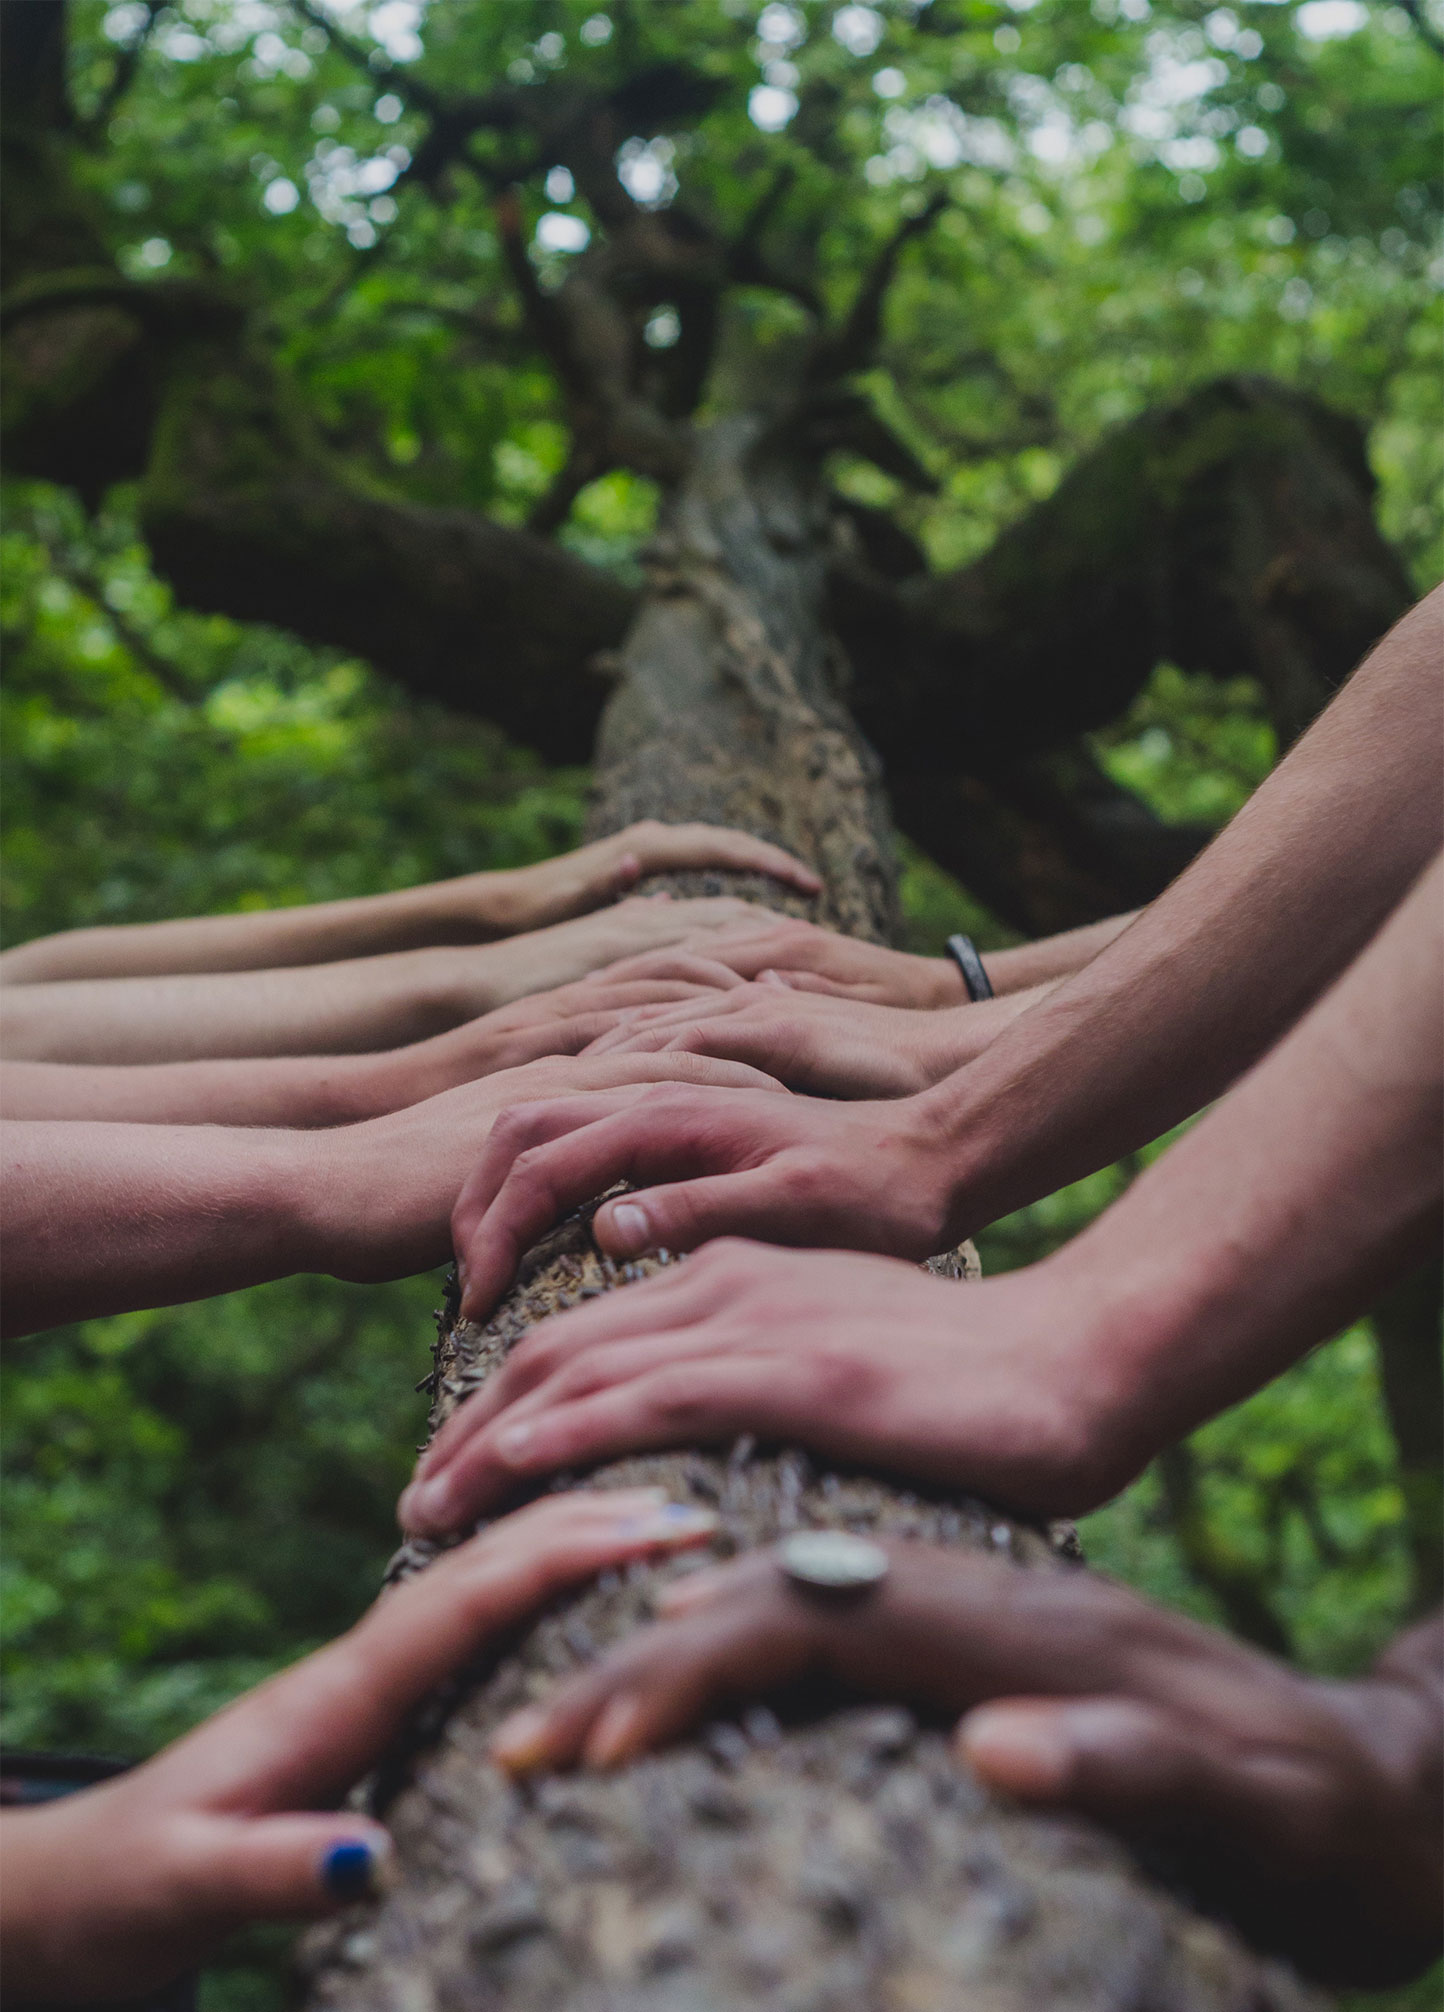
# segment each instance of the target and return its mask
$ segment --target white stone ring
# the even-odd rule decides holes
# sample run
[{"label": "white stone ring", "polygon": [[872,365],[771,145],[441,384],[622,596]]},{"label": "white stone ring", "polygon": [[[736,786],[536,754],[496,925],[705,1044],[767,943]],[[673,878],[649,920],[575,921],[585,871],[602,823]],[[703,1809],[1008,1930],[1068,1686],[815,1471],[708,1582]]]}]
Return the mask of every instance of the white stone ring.
[{"label": "white stone ring", "polygon": [[890,1562],[887,1552],[875,1542],[843,1531],[826,1529],[797,1532],[781,1541],[775,1553],[781,1571],[791,1581],[812,1591],[835,1593],[859,1593],[875,1585],[886,1577]]}]

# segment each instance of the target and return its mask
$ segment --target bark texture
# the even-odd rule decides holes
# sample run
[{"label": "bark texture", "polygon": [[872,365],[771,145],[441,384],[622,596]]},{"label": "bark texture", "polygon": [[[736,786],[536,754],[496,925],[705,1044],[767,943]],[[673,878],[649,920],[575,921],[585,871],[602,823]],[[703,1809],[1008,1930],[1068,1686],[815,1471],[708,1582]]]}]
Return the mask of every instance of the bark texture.
[{"label": "bark texture", "polygon": [[[1125,1850],[1088,1825],[1012,1812],[988,1798],[949,1756],[943,1731],[894,1706],[864,1705],[811,1687],[752,1709],[618,1775],[507,1782],[486,1760],[486,1738],[500,1718],[645,1620],[656,1587],[683,1563],[609,1573],[435,1700],[372,1783],[369,1802],[393,1827],[401,1871],[391,1894],[310,1937],[311,2012],[751,2012],[1273,2012],[1306,2012],[1314,1997],[1141,1872]],[[642,813],[725,818],[794,845],[827,874],[823,918],[856,933],[883,936],[892,918],[887,836],[873,759],[836,698],[839,658],[820,618],[824,579],[816,526],[824,500],[780,428],[759,415],[723,423],[703,442],[652,552],[652,585],[615,668],[620,680],[602,731],[596,825],[606,829]],[[553,1485],[616,1486],[645,1481],[720,1511],[719,1557],[764,1544],[797,1527],[843,1527],[1006,1554],[1031,1570],[1079,1569],[1069,1527],[1029,1528],[968,1497],[920,1497],[864,1473],[820,1471],[802,1451],[740,1442],[729,1451],[640,1456]],[[489,1374],[536,1319],[684,1258],[616,1267],[595,1252],[585,1209],[533,1250],[510,1297],[483,1327],[439,1317],[433,1427]],[[967,1250],[931,1262],[962,1291],[975,1264]],[[397,1575],[424,1568],[434,1547],[410,1543],[393,1564]]]}]

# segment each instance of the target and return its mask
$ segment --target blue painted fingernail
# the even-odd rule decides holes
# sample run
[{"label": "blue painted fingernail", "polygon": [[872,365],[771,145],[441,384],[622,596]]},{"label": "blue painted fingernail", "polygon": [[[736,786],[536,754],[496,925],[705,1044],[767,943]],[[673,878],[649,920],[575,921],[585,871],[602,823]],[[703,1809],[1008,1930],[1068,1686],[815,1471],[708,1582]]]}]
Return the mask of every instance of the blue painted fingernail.
[{"label": "blue painted fingernail", "polygon": [[336,1900],[350,1901],[366,1897],[377,1891],[377,1855],[370,1843],[363,1841],[346,1841],[333,1845],[326,1853],[322,1862],[322,1881],[328,1893]]}]

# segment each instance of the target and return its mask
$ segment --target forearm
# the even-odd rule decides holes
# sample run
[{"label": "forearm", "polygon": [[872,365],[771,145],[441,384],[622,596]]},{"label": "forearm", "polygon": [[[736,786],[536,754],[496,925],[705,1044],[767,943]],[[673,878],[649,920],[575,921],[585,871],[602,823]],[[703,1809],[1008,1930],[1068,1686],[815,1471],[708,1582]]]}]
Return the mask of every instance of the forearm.
[{"label": "forearm", "polygon": [[399,1050],[378,1055],[263,1058],[132,1065],[106,1065],[13,1061],[0,1063],[0,1116],[17,1119],[308,1129],[349,1124],[391,1111],[434,1092],[420,1080],[410,1083],[405,1058],[413,1051]]},{"label": "forearm", "polygon": [[1439,1002],[1444,980],[1444,862],[1436,861],[1369,947],[1290,1035],[1108,1211],[1044,1266],[1067,1301],[1087,1310],[1099,1386],[1120,1423],[1112,1451],[1124,1479],[1152,1454],[1252,1391],[1367,1309],[1385,1286],[1438,1242],[1444,1088]]},{"label": "forearm", "polygon": [[243,971],[310,965],[432,945],[478,943],[506,933],[512,926],[514,874],[475,874],[455,880],[350,899],[256,912],[73,930],[21,945],[0,955],[0,984]]},{"label": "forearm", "polygon": [[353,1054],[391,1048],[434,1035],[491,1003],[493,947],[468,951],[426,950],[297,969],[36,983],[6,988],[0,1008],[0,1042],[7,1059],[124,1065],[226,1058]]},{"label": "forearm", "polygon": [[1073,975],[1105,949],[1135,920],[1139,911],[1131,911],[1079,928],[1009,948],[984,953],[985,968],[996,995],[1005,996]]},{"label": "forearm", "polygon": [[1242,811],[1185,874],[1081,971],[999,1038],[974,1066],[932,1092],[924,1118],[957,1143],[956,1228],[969,1231],[1132,1151],[1215,1098],[1291,1026],[1366,943],[1440,846],[1438,767],[1441,653],[1436,634],[1441,589],[1396,628]]},{"label": "forearm", "polygon": [[3,1188],[5,1221],[4,1332],[24,1333],[78,1319],[220,1293],[304,1269],[325,1268],[327,1254],[313,1224],[321,1168],[308,1134],[280,1131],[240,1131],[217,1127],[14,1122],[3,1126]]}]

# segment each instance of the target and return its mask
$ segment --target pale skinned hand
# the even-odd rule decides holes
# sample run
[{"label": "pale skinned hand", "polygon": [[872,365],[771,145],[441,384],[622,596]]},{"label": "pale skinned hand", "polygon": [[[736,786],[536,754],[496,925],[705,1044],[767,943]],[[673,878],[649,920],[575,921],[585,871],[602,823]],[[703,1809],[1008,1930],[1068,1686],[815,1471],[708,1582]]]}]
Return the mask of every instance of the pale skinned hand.
[{"label": "pale skinned hand", "polygon": [[672,1001],[623,1007],[610,1029],[591,1041],[587,1053],[691,1052],[760,1065],[794,1091],[833,1098],[874,1099],[913,1095],[974,1059],[1016,1015],[1042,993],[1020,993],[1013,998],[936,1011],[880,1005],[855,998],[786,988],[766,971],[757,981]]},{"label": "pale skinned hand", "polygon": [[905,1007],[932,1008],[968,1002],[959,972],[950,959],[920,956],[869,943],[803,920],[760,915],[707,932],[704,940],[686,946],[729,965],[741,977],[752,979],[767,971],[776,973],[780,982],[801,989],[819,989],[877,1003]]},{"label": "pale skinned hand", "polygon": [[[515,1068],[545,1057],[577,1055],[639,1008],[692,1004],[701,1009],[713,998],[741,983],[728,968],[687,952],[655,952],[607,966],[584,979],[518,1000],[425,1041],[368,1058],[357,1068],[387,1093],[389,1110],[490,1073]],[[630,966],[650,966],[649,975],[628,977]]]},{"label": "pale skinned hand", "polygon": [[618,1109],[652,1089],[671,1082],[783,1099],[788,1093],[764,1074],[743,1065],[681,1055],[599,1057],[554,1056],[492,1074],[359,1124],[304,1135],[305,1180],[300,1195],[302,1268],[326,1270],[358,1282],[378,1282],[445,1262],[452,1253],[446,1225],[492,1128],[519,1099],[555,1097],[562,1093],[606,1095]]},{"label": "pale skinned hand", "polygon": [[642,1190],[604,1204],[593,1221],[599,1247],[618,1259],[657,1249],[690,1250],[718,1235],[755,1235],[777,1245],[835,1245],[920,1259],[949,1246],[955,1175],[948,1141],[920,1098],[850,1103],[661,1087],[643,1097],[567,1097],[503,1111],[457,1201],[451,1225],[466,1318],[482,1316],[509,1285],[524,1251],[571,1209],[623,1179]]},{"label": "pale skinned hand", "polygon": [[1421,1970],[1440,1948],[1441,1804],[1438,1752],[1444,1716],[1444,1632],[1436,1620],[1395,1646],[1369,1679],[1344,1685],[1310,1679],[1230,1637],[1145,1602],[1112,1582],[1081,1571],[1040,1572],[916,1544],[889,1542],[889,1576],[860,1601],[821,1598],[789,1583],[768,1552],[674,1580],[657,1602],[665,1617],[497,1731],[493,1755],[515,1773],[572,1765],[615,1766],[675,1738],[718,1708],[818,1677],[964,1719],[955,1735],[960,1756],[989,1786],[1019,1800],[1068,1807],[1174,1851],[1197,1889],[1313,1972],[1339,1982],[1390,1984]]},{"label": "pale skinned hand", "polygon": [[25,2001],[74,2003],[130,1997],[174,1978],[247,1920],[323,1915],[383,1883],[391,1844],[383,1825],[335,1806],[402,1727],[408,1712],[455,1669],[564,1589],[625,1561],[702,1540],[716,1524],[709,1514],[667,1504],[661,1489],[583,1492],[545,1499],[490,1528],[382,1598],[349,1633],[250,1693],[144,1765],[97,1787],[0,1818],[4,1876],[0,1891],[7,1993]]},{"label": "pale skinned hand", "polygon": [[646,1281],[544,1321],[522,1338],[500,1369],[449,1418],[422,1457],[398,1511],[407,1530],[438,1535],[462,1527],[527,1481],[647,1449],[728,1442],[744,1432],[934,1484],[968,1489],[1033,1511],[1072,1514],[1103,1500],[1142,1462],[1124,1428],[1128,1409],[1076,1314],[1076,1294],[1045,1266],[964,1287],[888,1259],[842,1253],[793,1253],[726,1238]]},{"label": "pale skinned hand", "polygon": [[706,869],[766,874],[798,892],[815,896],[823,885],[815,872],[782,848],[738,831],[695,823],[671,825],[650,818],[561,856],[520,869],[508,876],[509,925],[516,930],[534,929],[594,909],[628,892],[642,878],[662,872]]}]

